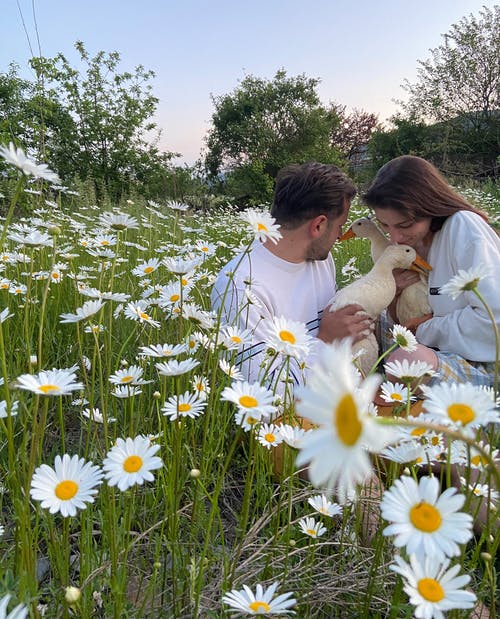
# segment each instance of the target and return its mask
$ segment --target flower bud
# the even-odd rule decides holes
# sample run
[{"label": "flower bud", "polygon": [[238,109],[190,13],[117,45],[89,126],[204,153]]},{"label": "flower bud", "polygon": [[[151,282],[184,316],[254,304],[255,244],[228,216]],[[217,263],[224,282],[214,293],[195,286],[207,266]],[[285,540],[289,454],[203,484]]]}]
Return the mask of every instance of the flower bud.
[{"label": "flower bud", "polygon": [[69,586],[65,588],[65,599],[68,604],[71,605],[75,604],[80,600],[81,596],[81,590],[77,587],[71,586]]}]

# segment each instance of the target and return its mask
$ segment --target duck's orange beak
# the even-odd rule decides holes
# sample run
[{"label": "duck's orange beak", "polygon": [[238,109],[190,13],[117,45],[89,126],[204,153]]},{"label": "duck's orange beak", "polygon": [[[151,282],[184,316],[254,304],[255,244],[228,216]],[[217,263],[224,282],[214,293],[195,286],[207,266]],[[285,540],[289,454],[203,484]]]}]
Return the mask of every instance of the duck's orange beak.
[{"label": "duck's orange beak", "polygon": [[417,254],[415,261],[414,261],[410,267],[410,270],[413,270],[419,273],[422,273],[427,275],[431,270],[432,272],[432,266],[429,264],[422,258]]},{"label": "duck's orange beak", "polygon": [[352,238],[356,238],[356,236],[351,227],[344,233],[344,234],[339,237],[339,241],[344,241]]}]

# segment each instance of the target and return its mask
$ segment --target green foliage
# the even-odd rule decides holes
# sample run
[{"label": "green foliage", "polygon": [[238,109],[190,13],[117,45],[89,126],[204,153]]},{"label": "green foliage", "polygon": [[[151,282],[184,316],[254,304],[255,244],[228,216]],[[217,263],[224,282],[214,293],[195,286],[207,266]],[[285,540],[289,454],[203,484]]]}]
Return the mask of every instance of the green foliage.
[{"label": "green foliage", "polygon": [[[498,61],[500,54],[500,5],[492,8],[483,7],[478,16],[464,17],[443,36],[444,42],[432,51],[429,60],[419,61],[418,77],[415,83],[405,82],[403,87],[409,95],[409,100],[405,103],[400,102],[407,119],[437,123],[431,132],[433,143],[443,166],[453,172],[460,171],[467,173],[493,173],[498,169],[496,160],[500,145],[500,65]],[[426,150],[422,155],[432,157],[432,151]]]},{"label": "green foliage", "polygon": [[[206,169],[212,178],[234,174],[231,188],[241,191],[240,196],[245,200],[258,201],[269,197],[270,183],[281,168],[289,163],[313,160],[335,163],[343,161],[339,151],[331,145],[330,139],[332,128],[339,120],[334,110],[328,110],[321,104],[316,90],[319,80],[301,75],[297,77],[288,77],[285,70],[279,70],[271,81],[248,75],[232,93],[213,98],[215,109],[212,119],[212,126],[207,139],[208,151],[205,158]],[[257,186],[254,194],[251,188],[255,182]]]}]

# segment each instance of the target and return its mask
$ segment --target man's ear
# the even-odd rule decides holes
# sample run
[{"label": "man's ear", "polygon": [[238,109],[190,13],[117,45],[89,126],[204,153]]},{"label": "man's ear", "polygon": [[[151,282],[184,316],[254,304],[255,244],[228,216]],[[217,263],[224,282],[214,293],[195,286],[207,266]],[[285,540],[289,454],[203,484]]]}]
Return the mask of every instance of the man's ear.
[{"label": "man's ear", "polygon": [[318,215],[310,221],[309,227],[309,231],[311,238],[317,238],[322,235],[326,227],[328,222],[328,218],[324,215]]}]

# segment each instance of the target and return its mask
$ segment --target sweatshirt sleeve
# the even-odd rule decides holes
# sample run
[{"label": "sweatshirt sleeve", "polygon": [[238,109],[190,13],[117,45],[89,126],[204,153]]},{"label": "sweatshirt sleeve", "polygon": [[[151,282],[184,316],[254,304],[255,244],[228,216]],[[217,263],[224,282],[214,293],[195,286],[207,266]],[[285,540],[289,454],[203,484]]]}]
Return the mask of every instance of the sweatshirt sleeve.
[{"label": "sweatshirt sleeve", "polygon": [[[471,361],[488,362],[495,360],[495,338],[492,320],[480,299],[471,291],[464,291],[454,300],[448,295],[438,295],[434,300],[434,317],[419,326],[416,332],[417,339],[423,344],[446,352],[453,352]],[[468,214],[447,231],[445,252],[439,254],[440,261],[447,257],[448,263],[445,281],[434,281],[438,286],[442,286],[461,270],[475,269],[484,269],[489,273],[479,281],[478,290],[492,312],[497,326],[500,320],[500,241],[495,232],[476,215],[471,218]],[[436,264],[437,277],[442,272]]]}]

